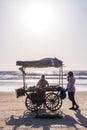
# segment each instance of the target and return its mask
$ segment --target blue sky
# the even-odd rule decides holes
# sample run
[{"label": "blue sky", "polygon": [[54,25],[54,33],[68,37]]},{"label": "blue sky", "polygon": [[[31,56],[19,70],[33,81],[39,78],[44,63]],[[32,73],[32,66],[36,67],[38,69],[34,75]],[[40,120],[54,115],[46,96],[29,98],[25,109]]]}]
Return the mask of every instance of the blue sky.
[{"label": "blue sky", "polygon": [[37,60],[42,58],[51,57],[55,57],[63,61],[66,67],[63,68],[66,70],[87,70],[87,17],[87,0],[0,0],[0,53],[0,70],[15,70],[17,69],[16,65],[16,61],[19,60]]}]

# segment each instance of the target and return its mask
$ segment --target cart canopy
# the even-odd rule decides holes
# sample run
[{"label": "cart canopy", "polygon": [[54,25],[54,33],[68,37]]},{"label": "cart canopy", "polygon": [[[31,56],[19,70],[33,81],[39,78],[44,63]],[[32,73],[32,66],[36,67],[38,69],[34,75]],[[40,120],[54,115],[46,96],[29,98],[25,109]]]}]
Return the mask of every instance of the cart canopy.
[{"label": "cart canopy", "polygon": [[48,67],[62,67],[63,64],[62,61],[56,58],[43,58],[43,59],[32,61],[18,61],[17,60],[16,65],[21,66],[26,68],[29,67],[39,68]]}]

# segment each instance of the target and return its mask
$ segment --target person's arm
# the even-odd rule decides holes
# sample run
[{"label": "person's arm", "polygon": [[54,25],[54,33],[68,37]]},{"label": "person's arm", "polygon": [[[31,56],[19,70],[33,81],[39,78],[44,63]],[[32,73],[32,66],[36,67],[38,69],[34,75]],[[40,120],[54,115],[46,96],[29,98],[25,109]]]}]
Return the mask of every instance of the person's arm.
[{"label": "person's arm", "polygon": [[49,87],[49,84],[47,80],[46,81],[46,87]]},{"label": "person's arm", "polygon": [[36,88],[40,88],[40,79],[36,85]]}]

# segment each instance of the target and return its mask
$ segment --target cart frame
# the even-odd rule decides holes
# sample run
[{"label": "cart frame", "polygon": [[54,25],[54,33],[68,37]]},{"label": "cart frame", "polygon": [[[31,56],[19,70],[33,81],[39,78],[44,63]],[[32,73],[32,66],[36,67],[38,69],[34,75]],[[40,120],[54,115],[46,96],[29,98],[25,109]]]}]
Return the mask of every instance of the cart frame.
[{"label": "cart frame", "polygon": [[[18,69],[21,70],[23,77],[23,88],[20,88],[16,90],[17,97],[19,97],[25,95],[27,96],[25,102],[25,106],[26,104],[27,109],[33,112],[33,111],[37,111],[42,108],[43,103],[45,107],[51,111],[54,111],[59,110],[62,105],[62,98],[60,96],[63,91],[63,63],[62,61],[57,59],[58,58],[46,58],[42,59],[33,61],[17,61],[16,64],[17,65],[22,67]],[[59,75],[59,81],[58,85],[54,86],[49,86],[49,88],[45,88],[38,91],[44,91],[46,92],[45,97],[39,98],[38,100],[38,98],[40,95],[38,97],[37,93],[37,89],[33,87],[30,87],[30,88],[26,90],[26,76],[25,69],[28,68],[33,68],[31,67],[38,68],[54,67],[58,68],[58,73],[59,71],[58,77]],[[33,97],[31,96],[34,95]],[[35,101],[34,99],[35,97]],[[40,99],[42,100],[39,100]]]}]

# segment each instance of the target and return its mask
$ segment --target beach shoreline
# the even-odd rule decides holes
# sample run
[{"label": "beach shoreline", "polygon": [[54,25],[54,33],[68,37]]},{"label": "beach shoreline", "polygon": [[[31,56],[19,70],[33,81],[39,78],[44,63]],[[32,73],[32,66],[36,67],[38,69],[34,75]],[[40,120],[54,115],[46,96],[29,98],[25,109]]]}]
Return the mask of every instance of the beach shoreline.
[{"label": "beach shoreline", "polygon": [[63,118],[59,119],[58,118],[54,119],[47,119],[41,118],[36,119],[35,116],[36,113],[28,112],[25,106],[25,100],[26,96],[20,97],[21,98],[16,98],[16,93],[14,92],[0,92],[0,130],[34,130],[55,130],[59,129],[68,130],[66,129],[73,130],[78,130],[76,129],[82,130],[86,130],[87,128],[87,92],[76,92],[76,100],[80,107],[78,111],[69,110],[69,107],[71,107],[71,103],[68,98],[68,97],[64,100],[62,106],[60,110],[62,112]]}]

